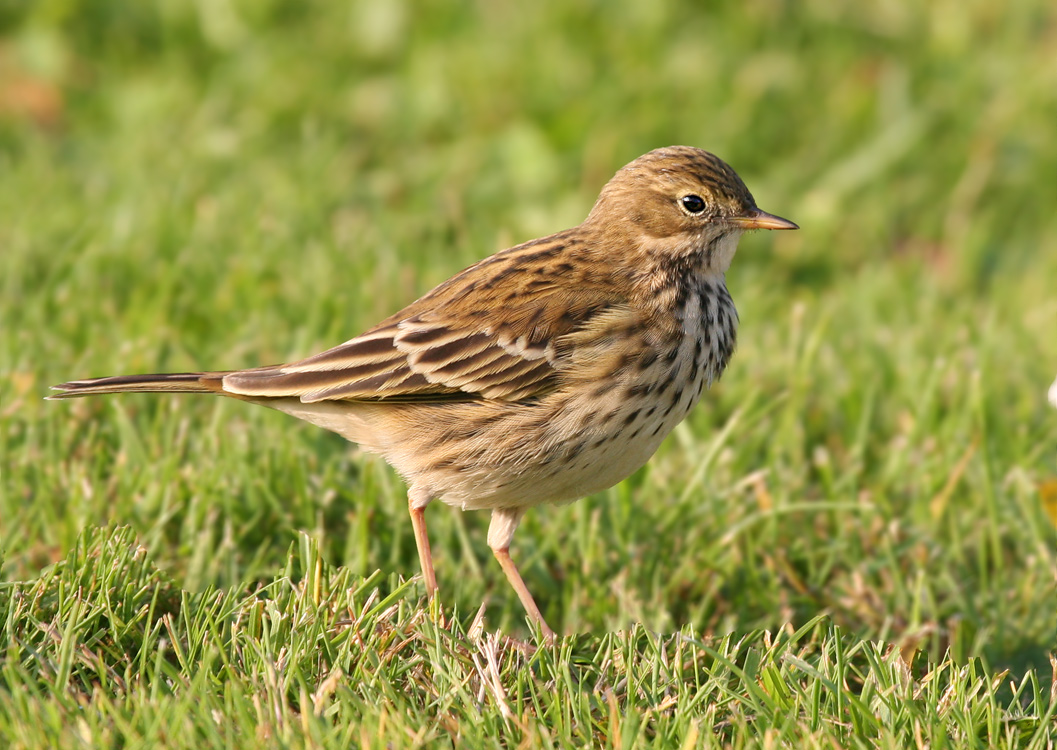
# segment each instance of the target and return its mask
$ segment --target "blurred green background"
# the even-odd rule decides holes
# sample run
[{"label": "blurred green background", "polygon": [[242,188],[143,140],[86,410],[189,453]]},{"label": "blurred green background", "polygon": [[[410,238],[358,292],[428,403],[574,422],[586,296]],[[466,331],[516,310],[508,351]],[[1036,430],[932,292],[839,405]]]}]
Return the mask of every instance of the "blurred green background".
[{"label": "blurred green background", "polygon": [[[614,630],[637,620],[662,631],[687,623],[715,633],[802,621],[823,611],[859,636],[990,658],[997,665],[1043,665],[1057,638],[1055,535],[1057,416],[1044,397],[1057,369],[1057,7],[1048,0],[839,3],[825,2],[376,2],[39,0],[0,3],[0,534],[4,580],[27,580],[64,555],[84,527],[131,524],[149,553],[183,587],[232,586],[277,575],[298,528],[319,537],[332,564],[411,575],[418,570],[400,482],[332,435],[238,403],[150,396],[44,403],[47,386],[71,378],[129,372],[239,368],[296,358],[345,340],[485,254],[580,222],[611,173],[648,149],[680,142],[713,150],[738,170],[763,208],[799,222],[801,232],[745,237],[728,281],[742,317],[739,351],[726,375],[648,467],[626,483],[584,503],[529,514],[513,552],[552,625],[568,632]],[[437,508],[429,513],[443,598],[468,616],[490,591],[489,624],[523,629],[521,611],[485,547],[484,518]]]}]

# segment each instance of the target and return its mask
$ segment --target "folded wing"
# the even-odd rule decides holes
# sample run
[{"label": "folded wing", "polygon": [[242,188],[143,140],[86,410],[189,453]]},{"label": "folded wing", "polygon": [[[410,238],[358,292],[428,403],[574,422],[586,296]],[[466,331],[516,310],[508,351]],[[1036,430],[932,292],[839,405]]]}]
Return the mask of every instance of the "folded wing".
[{"label": "folded wing", "polygon": [[224,391],[248,397],[295,397],[306,403],[334,400],[438,401],[492,399],[515,401],[544,394],[560,385],[564,348],[554,345],[559,338],[581,329],[616,302],[600,288],[584,288],[571,297],[556,288],[536,288],[532,294],[512,300],[493,300],[471,310],[457,302],[465,297],[451,282],[365,333],[329,350],[292,364],[228,373],[223,380]]}]

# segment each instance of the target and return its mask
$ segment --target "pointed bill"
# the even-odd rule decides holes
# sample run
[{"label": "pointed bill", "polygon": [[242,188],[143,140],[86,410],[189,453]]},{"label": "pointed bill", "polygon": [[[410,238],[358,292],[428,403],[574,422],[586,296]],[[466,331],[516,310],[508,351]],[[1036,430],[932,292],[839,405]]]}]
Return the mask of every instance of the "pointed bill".
[{"label": "pointed bill", "polygon": [[753,212],[745,216],[740,216],[729,219],[730,223],[734,224],[745,230],[756,229],[781,230],[794,230],[799,228],[798,225],[786,219],[770,214],[759,209],[755,209]]}]

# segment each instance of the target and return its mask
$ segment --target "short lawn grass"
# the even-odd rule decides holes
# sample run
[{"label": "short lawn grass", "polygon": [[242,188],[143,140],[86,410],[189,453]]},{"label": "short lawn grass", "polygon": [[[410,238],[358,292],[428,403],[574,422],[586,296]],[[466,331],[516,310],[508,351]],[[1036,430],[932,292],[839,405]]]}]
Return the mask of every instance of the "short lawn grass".
[{"label": "short lawn grass", "polygon": [[[887,747],[1052,749],[1057,741],[1057,412],[1045,400],[1057,367],[1057,8],[1050,2],[731,3],[546,0],[536,3],[44,0],[0,10],[0,747]],[[535,637],[485,544],[486,517],[433,507],[428,515],[442,598],[426,605],[401,483],[387,467],[334,436],[266,410],[216,399],[138,395],[62,403],[42,401],[50,384],[88,375],[249,367],[304,356],[349,338],[486,253],[579,223],[611,172],[646,150],[679,142],[715,150],[742,174],[762,207],[801,223],[801,232],[745,237],[728,281],[742,318],[739,349],[726,375],[642,471],[612,490],[573,505],[530,512],[512,549],[549,622],[567,635],[557,646],[530,650]]]}]

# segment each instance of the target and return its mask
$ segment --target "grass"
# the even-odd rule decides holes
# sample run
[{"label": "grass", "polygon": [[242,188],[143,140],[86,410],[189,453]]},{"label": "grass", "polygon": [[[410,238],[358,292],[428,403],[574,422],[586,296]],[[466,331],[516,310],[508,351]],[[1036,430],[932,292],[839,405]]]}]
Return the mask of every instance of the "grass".
[{"label": "grass", "polygon": [[322,563],[317,545],[307,537],[292,551],[284,576],[253,592],[209,590],[196,595],[183,592],[152,566],[130,530],[86,533],[66,560],[11,598],[12,639],[3,675],[9,685],[37,686],[35,691],[0,693],[0,729],[15,742],[68,746],[92,738],[97,743],[240,745],[244,743],[329,746],[454,743],[483,747],[519,741],[542,746],[585,744],[725,747],[745,744],[755,735],[813,748],[831,742],[888,747],[985,744],[1045,747],[1052,728],[1053,706],[1041,717],[1023,706],[1046,706],[1047,689],[1033,672],[1011,685],[1012,697],[1000,696],[1003,675],[989,675],[977,660],[908,663],[892,645],[853,638],[820,615],[794,628],[701,638],[690,625],[663,637],[636,626],[622,633],[565,638],[561,645],[527,654],[480,630],[480,620],[443,627],[409,595],[410,584],[388,580],[389,594],[380,595],[379,575],[364,579]]},{"label": "grass", "polygon": [[[1044,398],[1057,370],[1057,185],[1055,12],[1046,2],[835,5],[541,2],[518,10],[512,5],[242,2],[134,4],[46,1],[0,11],[0,736],[7,746],[604,746],[1052,748],[1057,740],[1057,504],[1057,415]],[[745,237],[728,281],[742,316],[739,350],[727,374],[645,468],[619,487],[571,506],[530,512],[512,550],[549,621],[568,637],[530,656],[497,636],[534,637],[484,542],[485,517],[435,508],[428,515],[443,597],[432,609],[421,601],[414,544],[398,479],[336,437],[240,402],[146,396],[44,403],[48,385],[82,375],[268,365],[345,340],[487,252],[578,223],[612,171],[646,150],[673,142],[709,147],[737,167],[763,208],[798,221],[801,232]]]}]

